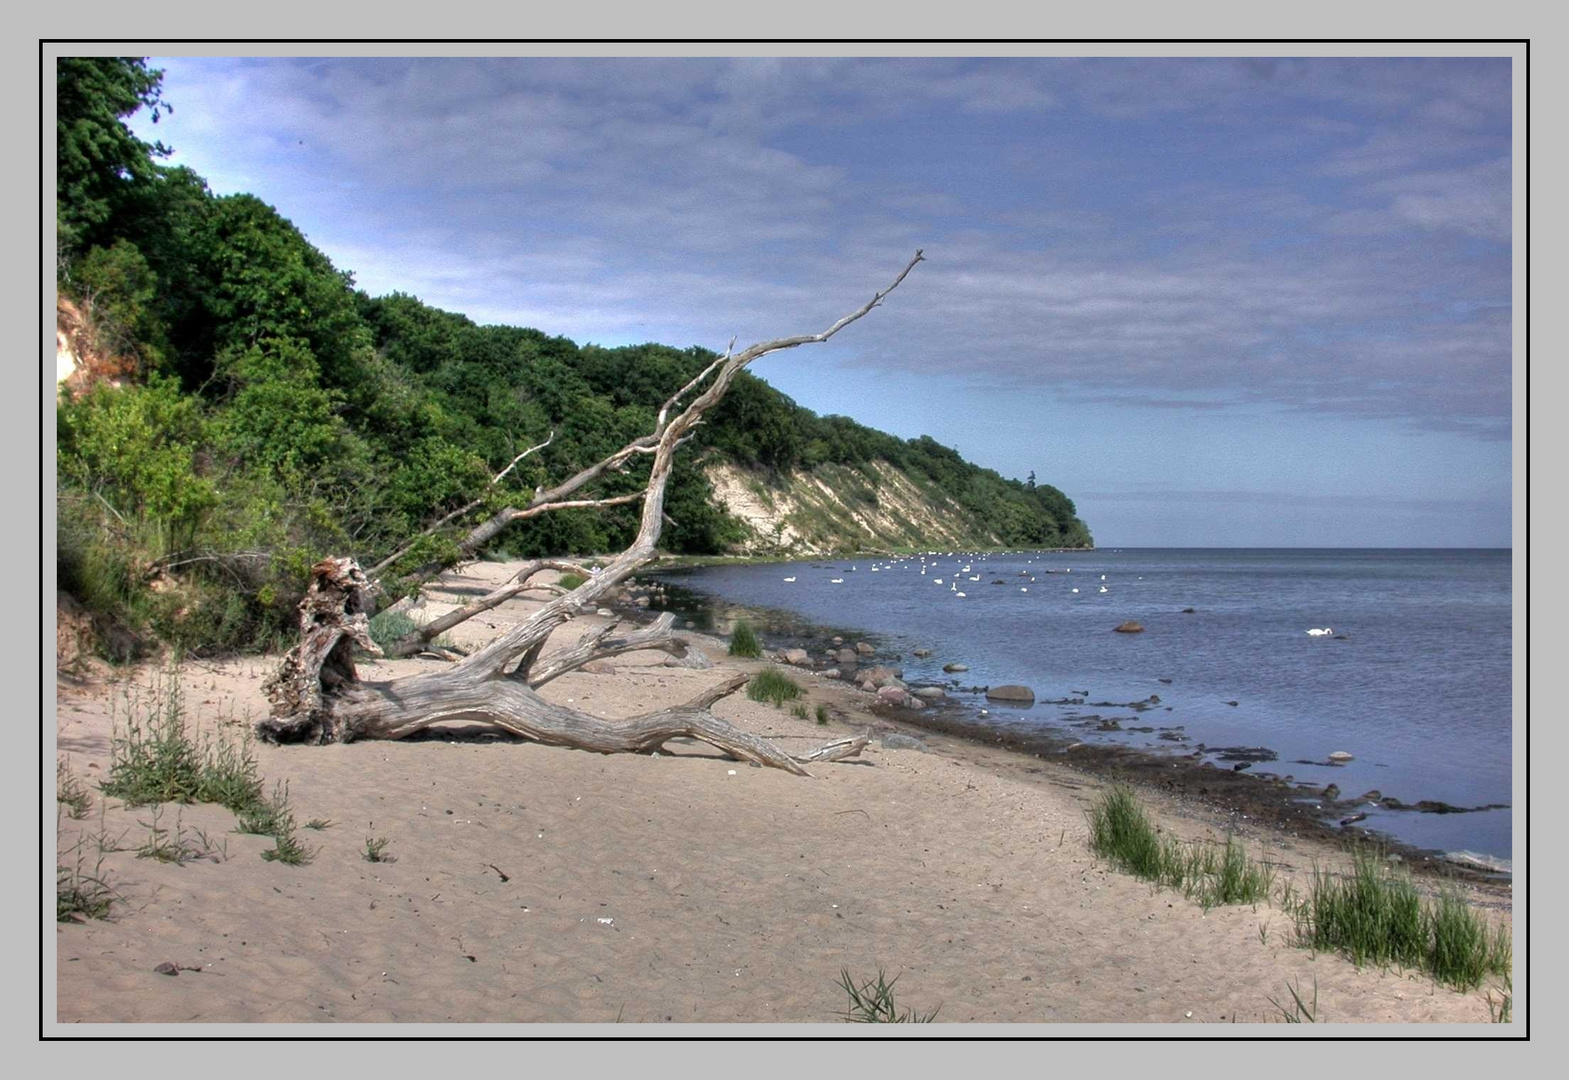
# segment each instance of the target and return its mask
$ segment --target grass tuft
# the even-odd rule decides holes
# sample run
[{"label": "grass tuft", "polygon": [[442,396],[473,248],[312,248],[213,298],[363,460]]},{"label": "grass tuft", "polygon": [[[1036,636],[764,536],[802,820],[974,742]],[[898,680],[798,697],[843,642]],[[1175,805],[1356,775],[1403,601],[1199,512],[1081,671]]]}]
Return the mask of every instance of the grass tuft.
[{"label": "grass tuft", "polygon": [[100,841],[98,856],[89,870],[85,850],[89,837],[81,836],[70,848],[60,852],[57,858],[57,921],[62,922],[109,918],[114,902],[120,899],[103,872],[104,848]]},{"label": "grass tuft", "polygon": [[770,667],[754,676],[747,685],[747,695],[752,701],[769,702],[777,706],[800,697],[803,691],[795,681]]},{"label": "grass tuft", "polygon": [[1450,887],[1440,892],[1435,901],[1424,901],[1408,874],[1391,869],[1373,850],[1353,852],[1350,874],[1335,877],[1316,867],[1306,896],[1292,908],[1299,945],[1320,951],[1341,951],[1358,964],[1396,964],[1425,971],[1439,981],[1462,991],[1476,988],[1490,975],[1508,976],[1512,966],[1512,945],[1505,926],[1494,926]]},{"label": "grass tuft", "polygon": [[568,572],[561,574],[557,581],[557,585],[561,588],[570,591],[575,590],[589,579],[585,576],[580,574]]},{"label": "grass tuft", "polygon": [[830,714],[828,707],[824,704],[819,703],[816,707],[815,714],[817,724],[824,726],[829,723]]},{"label": "grass tuft", "polygon": [[896,1006],[893,996],[893,986],[897,979],[887,980],[881,968],[874,979],[863,981],[858,986],[846,968],[842,970],[839,985],[848,995],[845,1018],[846,1022],[863,1023],[931,1023],[941,1006],[922,1016],[907,1008],[901,1013]]},{"label": "grass tuft", "polygon": [[1311,1005],[1304,1002],[1300,994],[1298,984],[1287,983],[1287,988],[1293,1000],[1292,1005],[1289,1009],[1272,997],[1268,1000],[1280,1011],[1283,1022],[1290,1023],[1318,1023],[1317,987],[1315,976]]},{"label": "grass tuft", "polygon": [[215,846],[204,831],[197,829],[188,834],[178,816],[173,833],[160,826],[162,807],[154,807],[152,823],[138,822],[150,831],[147,840],[136,850],[137,857],[183,866],[187,862],[206,859],[219,863],[227,858],[226,841]]},{"label": "grass tuft", "polygon": [[116,717],[109,774],[101,786],[103,793],[131,805],[150,805],[167,802],[219,804],[237,812],[261,799],[261,785],[249,730],[237,738],[220,731],[216,737],[206,734],[194,738],[186,726],[182,695],[177,673],[172,671],[146,704],[128,696],[123,727]]},{"label": "grass tuft", "polygon": [[57,766],[57,802],[66,806],[70,817],[79,820],[85,818],[92,805],[92,796],[77,777],[71,772],[67,761],[58,761]]},{"label": "grass tuft", "polygon": [[729,655],[747,658],[759,658],[762,654],[762,647],[754,629],[747,620],[739,620],[735,625],[729,646]]},{"label": "grass tuft", "polygon": [[1249,858],[1239,842],[1229,835],[1223,847],[1210,843],[1185,845],[1170,835],[1162,835],[1151,823],[1132,790],[1120,784],[1106,791],[1089,813],[1091,849],[1136,876],[1179,891],[1205,907],[1256,902],[1269,899],[1274,874],[1272,867]]},{"label": "grass tuft", "polygon": [[386,853],[386,849],[390,843],[390,838],[375,838],[367,837],[362,856],[365,861],[376,863],[391,863],[397,861],[397,857]]}]

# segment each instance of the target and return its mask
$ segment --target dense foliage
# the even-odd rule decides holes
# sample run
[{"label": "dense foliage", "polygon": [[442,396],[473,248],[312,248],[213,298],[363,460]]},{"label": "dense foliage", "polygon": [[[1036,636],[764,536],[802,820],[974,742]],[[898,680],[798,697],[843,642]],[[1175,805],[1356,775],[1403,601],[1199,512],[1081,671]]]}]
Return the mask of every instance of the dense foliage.
[{"label": "dense foliage", "polygon": [[[209,649],[261,643],[288,630],[308,566],[327,553],[349,553],[371,563],[434,520],[481,497],[485,503],[469,517],[526,502],[539,485],[563,478],[650,429],[659,403],[715,358],[712,352],[650,344],[608,350],[523,328],[479,325],[401,294],[371,298],[272,207],[250,195],[215,196],[192,170],[159,164],[168,149],[137,140],[123,121],[139,108],[162,109],[161,74],[134,57],[59,60],[59,288],[81,309],[92,348],[138,367],[129,385],[62,397],[58,410],[59,580],[102,618],[118,624],[128,651],[146,633]],[[819,417],[744,373],[673,471],[663,545],[677,552],[717,553],[740,539],[739,524],[712,503],[701,463],[712,456],[775,472],[886,460],[978,517],[1007,544],[1053,546],[1089,543],[1071,502],[1053,487],[1006,480],[927,438],[905,441],[836,416]],[[498,537],[494,551],[520,555],[613,550],[630,542],[639,508],[561,512],[517,524]],[[402,567],[455,552],[451,535],[434,538],[408,554]],[[601,481],[598,496],[636,491],[644,481],[632,469]],[[555,433],[550,445],[492,486],[489,479],[519,452]]]}]

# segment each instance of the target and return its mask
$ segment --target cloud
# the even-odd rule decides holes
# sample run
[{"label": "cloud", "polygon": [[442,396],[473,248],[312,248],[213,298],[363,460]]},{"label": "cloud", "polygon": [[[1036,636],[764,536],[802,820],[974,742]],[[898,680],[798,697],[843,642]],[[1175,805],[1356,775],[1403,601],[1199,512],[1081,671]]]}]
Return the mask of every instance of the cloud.
[{"label": "cloud", "polygon": [[371,292],[402,290],[483,321],[514,322],[601,343],[655,340],[715,347],[828,325],[924,246],[930,258],[881,311],[828,349],[855,370],[897,370],[1134,407],[1208,412],[1263,404],[1499,438],[1510,432],[1508,66],[1468,61],[994,60],[728,60],[170,60],[168,138],[216,185],[247,186],[277,205]]}]

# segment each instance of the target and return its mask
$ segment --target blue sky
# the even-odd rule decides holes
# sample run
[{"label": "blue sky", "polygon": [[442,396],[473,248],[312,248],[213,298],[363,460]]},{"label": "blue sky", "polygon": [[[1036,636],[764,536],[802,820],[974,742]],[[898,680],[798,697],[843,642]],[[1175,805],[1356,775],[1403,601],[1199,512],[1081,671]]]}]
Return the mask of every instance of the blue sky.
[{"label": "blue sky", "polygon": [[174,114],[134,127],[169,144],[220,193],[251,191],[274,205],[372,295],[398,290],[481,321],[534,326],[581,342],[723,346],[824,328],[886,282],[918,246],[928,257],[885,306],[826,345],[769,357],[752,370],[802,404],[908,436],[926,433],[1009,477],[1035,472],[1073,497],[1101,545],[1505,546],[1511,530],[1511,71],[1508,59],[156,59]]}]

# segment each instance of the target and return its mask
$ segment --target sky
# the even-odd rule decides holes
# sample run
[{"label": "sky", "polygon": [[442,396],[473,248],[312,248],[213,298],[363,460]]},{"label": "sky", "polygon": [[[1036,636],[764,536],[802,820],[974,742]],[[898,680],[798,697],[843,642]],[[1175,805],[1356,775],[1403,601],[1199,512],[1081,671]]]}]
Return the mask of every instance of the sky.
[{"label": "sky", "polygon": [[173,114],[131,120],[140,136],[163,140],[219,194],[248,191],[272,204],[372,296],[399,290],[482,323],[523,325],[605,347],[650,341],[713,348],[823,329],[888,283],[918,247],[927,256],[886,303],[827,343],[769,356],[750,369],[804,406],[910,437],[927,434],[1003,475],[1055,484],[1074,500],[1100,546],[1509,546],[1511,535],[1511,62],[1506,58],[351,59],[155,58]]}]

